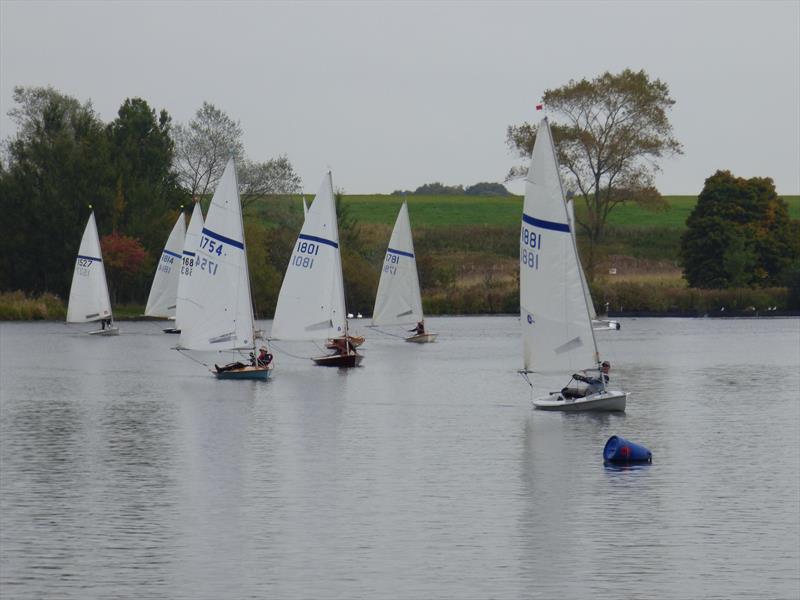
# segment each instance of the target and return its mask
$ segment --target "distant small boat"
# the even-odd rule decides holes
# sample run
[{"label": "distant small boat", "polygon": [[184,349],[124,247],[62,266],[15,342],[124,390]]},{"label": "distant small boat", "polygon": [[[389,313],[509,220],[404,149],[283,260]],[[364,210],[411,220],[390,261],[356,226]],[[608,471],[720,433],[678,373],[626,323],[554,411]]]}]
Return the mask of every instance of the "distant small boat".
[{"label": "distant small boat", "polygon": [[[185,242],[186,228],[184,216],[182,210],[168,238],[158,263],[147,302],[144,315],[152,317],[157,317],[174,320],[176,311],[178,283],[182,259],[181,253]],[[175,327],[163,330],[169,333],[180,333]]]},{"label": "distant small boat", "polygon": [[426,343],[435,341],[438,334],[427,332],[425,328],[419,280],[415,256],[407,203],[404,201],[399,211],[386,252],[376,297],[372,320],[373,326],[386,326],[415,324],[414,335],[405,338],[405,342]]},{"label": "distant small boat", "polygon": [[352,367],[359,366],[364,356],[357,352],[350,340],[348,329],[335,202],[331,173],[327,172],[324,178],[319,191],[309,209],[294,248],[280,291],[272,327],[271,338],[285,340],[343,340],[334,354],[311,358],[318,366]]},{"label": "distant small boat", "polygon": [[591,384],[586,388],[566,388],[533,401],[534,408],[542,410],[581,411],[624,411],[628,393],[621,391],[606,389],[605,364],[601,365],[590,313],[590,299],[586,294],[575,240],[571,232],[571,223],[564,197],[550,125],[545,117],[539,125],[526,182],[520,241],[520,298],[524,373],[561,373],[598,371],[598,377],[577,374],[577,379]]},{"label": "distant small boat", "polygon": [[211,202],[205,224],[196,247],[188,250],[194,258],[189,276],[181,293],[185,295],[179,309],[181,335],[178,348],[199,351],[229,351],[233,353],[250,351],[250,359],[236,360],[222,366],[214,365],[212,372],[217,379],[269,379],[273,364],[259,364],[255,358],[256,345],[249,275],[240,201],[234,161],[230,159],[218,184]]},{"label": "distant small boat", "polygon": [[94,212],[92,210],[84,231],[76,260],[68,303],[67,323],[83,323],[100,321],[102,325],[101,329],[86,332],[90,335],[101,336],[119,336],[119,328],[114,325],[106,277]]}]

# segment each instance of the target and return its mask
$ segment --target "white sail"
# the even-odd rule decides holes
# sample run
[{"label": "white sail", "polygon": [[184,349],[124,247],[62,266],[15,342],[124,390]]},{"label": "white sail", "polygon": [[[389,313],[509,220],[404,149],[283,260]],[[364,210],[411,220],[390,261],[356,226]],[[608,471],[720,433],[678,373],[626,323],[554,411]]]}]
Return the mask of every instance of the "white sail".
[{"label": "white sail", "polygon": [[192,276],[196,253],[199,243],[202,230],[204,226],[204,221],[201,207],[199,202],[195,202],[193,210],[185,237],[182,253],[182,260],[177,289],[176,315],[175,327],[180,330],[181,326],[182,314],[185,314],[187,310],[186,306],[188,298],[187,294],[189,289],[188,282]]},{"label": "white sail", "polygon": [[195,253],[195,258],[191,276],[187,279],[185,311],[180,313],[180,324],[181,334],[179,347],[188,349],[211,351],[254,347],[253,315],[240,200],[234,162],[230,159],[214,193]]},{"label": "white sail", "polygon": [[[584,293],[585,300],[589,311],[590,319],[593,320],[597,317],[587,280],[586,281],[585,273],[579,259],[579,272]],[[567,207],[571,232],[577,247],[576,228],[576,223],[574,213],[574,203],[571,199],[567,201]]]},{"label": "white sail", "polygon": [[526,371],[562,373],[594,366],[598,361],[597,349],[582,285],[575,241],[570,232],[570,222],[563,193],[552,136],[547,119],[543,119],[538,129],[526,183],[520,242],[520,302],[523,345],[523,364]]},{"label": "white sail", "polygon": [[112,314],[106,278],[94,213],[92,212],[85,228],[76,260],[70,292],[67,314],[67,322],[74,323],[80,323],[89,322],[112,318]]},{"label": "white sail", "polygon": [[320,340],[344,335],[346,327],[346,314],[337,220],[331,173],[325,175],[319,191],[309,209],[294,248],[281,288],[274,318],[271,337],[275,339],[300,340]]},{"label": "white sail", "polygon": [[186,228],[184,216],[182,210],[170,234],[160,257],[151,288],[144,314],[148,316],[169,318],[175,316],[176,309],[178,281],[182,262],[182,253],[185,240]]},{"label": "white sail", "polygon": [[373,325],[398,325],[418,322],[423,320],[423,315],[419,282],[407,205],[405,201],[400,209],[388,246],[378,287],[372,321]]}]

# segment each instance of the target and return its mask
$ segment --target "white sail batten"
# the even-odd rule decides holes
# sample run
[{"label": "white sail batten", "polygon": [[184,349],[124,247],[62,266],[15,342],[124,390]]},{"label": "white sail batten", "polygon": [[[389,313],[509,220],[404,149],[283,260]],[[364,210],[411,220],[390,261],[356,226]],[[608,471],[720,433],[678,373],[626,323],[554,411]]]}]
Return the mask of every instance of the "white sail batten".
[{"label": "white sail batten", "polygon": [[70,291],[67,314],[67,322],[74,323],[83,323],[112,318],[112,314],[106,278],[95,217],[92,211],[85,228],[76,260]]},{"label": "white sail batten", "polygon": [[166,318],[175,316],[176,310],[178,281],[180,276],[180,269],[182,262],[182,253],[185,241],[186,229],[185,220],[182,210],[168,238],[159,260],[144,313],[148,316]]},{"label": "white sail batten", "polygon": [[297,340],[318,340],[342,336],[346,331],[346,315],[335,201],[330,171],[325,176],[318,192],[306,215],[304,223],[293,250],[279,294],[271,335],[274,339]]},{"label": "white sail batten", "polygon": [[526,182],[520,241],[520,303],[523,346],[523,365],[525,370],[543,373],[568,371],[592,367],[598,361],[597,350],[581,279],[581,271],[559,174],[559,168],[548,120],[543,118],[538,129]]},{"label": "white sail batten", "polygon": [[191,276],[187,281],[185,315],[181,304],[180,324],[181,334],[179,346],[186,349],[211,351],[250,348],[254,348],[253,314],[240,201],[234,161],[230,159],[214,193],[195,253],[195,258]]},{"label": "white sail batten", "polygon": [[191,289],[190,280],[192,276],[196,253],[199,243],[202,230],[204,226],[204,220],[200,203],[196,201],[191,215],[182,250],[182,258],[177,288],[176,317],[175,325],[177,330],[181,328],[182,315],[187,312],[187,303]]},{"label": "white sail batten", "polygon": [[397,217],[387,250],[378,287],[372,321],[373,325],[400,325],[417,322],[423,320],[423,315],[420,288],[407,203],[403,202]]}]

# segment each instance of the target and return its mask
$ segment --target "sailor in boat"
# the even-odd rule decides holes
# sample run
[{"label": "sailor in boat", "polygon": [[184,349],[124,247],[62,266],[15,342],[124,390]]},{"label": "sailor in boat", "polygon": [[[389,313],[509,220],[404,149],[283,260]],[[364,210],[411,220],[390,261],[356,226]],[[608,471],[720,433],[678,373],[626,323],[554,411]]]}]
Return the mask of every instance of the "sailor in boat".
[{"label": "sailor in boat", "polygon": [[561,390],[561,393],[564,398],[582,398],[603,391],[610,380],[609,373],[611,365],[608,361],[604,361],[601,365],[599,376],[589,376],[578,373],[572,374],[572,379],[578,382],[582,382],[587,384],[585,388],[569,387],[569,385]]},{"label": "sailor in boat", "polygon": [[101,330],[105,330],[107,328],[111,328],[112,320],[110,319],[105,318],[101,320]]},{"label": "sailor in boat", "polygon": [[257,358],[254,362],[253,366],[263,367],[267,367],[271,363],[273,359],[273,355],[268,352],[266,347],[261,347],[259,350],[259,354]]},{"label": "sailor in boat", "polygon": [[424,319],[423,321],[419,321],[414,329],[408,331],[419,335],[421,335],[425,333],[424,323]]}]

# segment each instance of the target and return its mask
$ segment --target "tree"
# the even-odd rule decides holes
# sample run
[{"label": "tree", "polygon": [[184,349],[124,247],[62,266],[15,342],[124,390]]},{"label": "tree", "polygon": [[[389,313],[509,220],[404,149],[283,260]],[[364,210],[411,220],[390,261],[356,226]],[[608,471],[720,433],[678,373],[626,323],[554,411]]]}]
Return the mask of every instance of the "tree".
[{"label": "tree", "polygon": [[258,199],[268,195],[288,195],[302,193],[302,179],[297,173],[286,155],[281,155],[262,163],[254,162],[244,159],[238,166],[238,173],[239,187],[242,200],[243,209],[245,209]]},{"label": "tree", "polygon": [[179,188],[176,175],[173,171],[174,145],[171,135],[171,119],[164,109],[157,114],[142,98],[125,99],[118,112],[118,117],[107,126],[110,150],[116,178],[113,224],[114,231],[118,230],[140,240],[148,252],[154,255],[160,251],[176,216],[176,210],[185,200],[185,195]]},{"label": "tree", "polygon": [[507,196],[511,195],[504,185],[499,183],[481,182],[471,186],[467,187],[464,192],[466,195],[481,196]]},{"label": "tree", "polygon": [[687,228],[681,239],[681,256],[685,278],[691,287],[714,288],[781,285],[785,283],[798,252],[786,203],[777,196],[773,181],[769,178],[736,178],[728,171],[718,171],[707,179],[695,207],[687,220]]},{"label": "tree", "polygon": [[[653,80],[643,71],[635,72],[627,69],[618,74],[605,73],[592,80],[571,81],[562,87],[544,92],[543,101],[549,111],[564,119],[551,125],[566,188],[582,198],[587,212],[577,221],[588,235],[590,243],[590,267],[593,267],[593,247],[602,237],[609,213],[619,204],[630,200],[656,209],[665,205],[653,185],[654,174],[660,169],[656,161],[663,156],[682,153],[682,146],[672,135],[672,128],[666,113],[674,104],[666,84],[657,79]],[[507,128],[507,144],[522,157],[530,157],[534,145],[537,126],[527,123]],[[507,180],[525,173],[524,168],[512,168]]]},{"label": "tree", "polygon": [[14,91],[15,108],[8,112],[18,128],[15,136],[7,141],[7,168],[0,170],[0,210],[6,217],[0,226],[0,289],[22,289],[37,293],[50,291],[65,297],[69,290],[75,258],[89,213],[88,205],[92,203],[100,229],[109,227],[114,193],[114,178],[104,126],[94,111],[90,102],[82,103],[49,87],[17,87]]},{"label": "tree", "polygon": [[140,242],[134,238],[114,232],[102,237],[100,241],[103,257],[104,268],[107,274],[111,295],[114,303],[136,299],[138,295],[142,277],[145,273],[149,274],[150,270],[147,264],[148,254]]},{"label": "tree", "polygon": [[464,194],[463,186],[459,185],[455,186],[447,186],[438,182],[421,185],[414,192],[415,195],[459,195]]},{"label": "tree", "polygon": [[195,118],[186,125],[177,125],[174,131],[175,151],[175,167],[177,171],[180,185],[193,197],[197,196],[201,197],[214,190],[217,182],[221,177],[228,160],[232,155],[239,163],[243,156],[242,129],[238,121],[233,121],[226,113],[207,102],[203,103],[196,113]]}]

